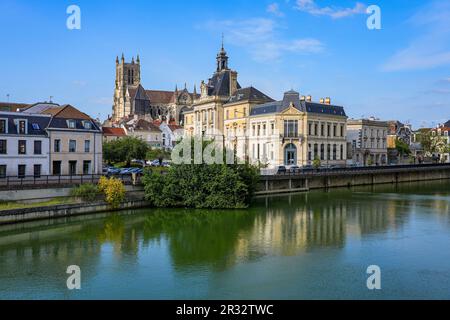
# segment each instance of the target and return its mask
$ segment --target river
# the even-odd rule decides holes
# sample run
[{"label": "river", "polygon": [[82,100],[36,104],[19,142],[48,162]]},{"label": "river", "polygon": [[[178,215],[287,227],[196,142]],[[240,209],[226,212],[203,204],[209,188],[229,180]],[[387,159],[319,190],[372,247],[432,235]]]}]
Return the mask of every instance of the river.
[{"label": "river", "polygon": [[[450,299],[450,184],[449,181],[354,188],[258,198],[248,210],[223,211],[147,209],[33,222],[0,227],[0,299]],[[69,276],[66,272],[69,265],[78,265],[81,270],[81,290],[67,290],[66,281]],[[366,282],[368,277],[367,268],[372,265],[379,266],[381,271],[381,290],[368,290]]]}]

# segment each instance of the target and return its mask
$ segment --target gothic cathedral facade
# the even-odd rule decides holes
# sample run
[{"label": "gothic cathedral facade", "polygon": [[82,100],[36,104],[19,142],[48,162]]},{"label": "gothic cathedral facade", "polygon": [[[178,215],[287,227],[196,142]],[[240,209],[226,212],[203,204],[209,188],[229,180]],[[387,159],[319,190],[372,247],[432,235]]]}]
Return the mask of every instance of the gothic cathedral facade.
[{"label": "gothic cathedral facade", "polygon": [[145,90],[141,83],[141,64],[139,54],[135,62],[134,58],[127,64],[123,54],[120,62],[117,56],[116,61],[116,76],[112,118],[108,120],[113,124],[117,124],[124,120],[132,118],[139,118],[151,121],[159,120],[182,125],[184,124],[184,114],[192,109],[192,105],[198,97],[195,86],[192,94],[185,88],[180,90],[176,87],[175,91]]}]

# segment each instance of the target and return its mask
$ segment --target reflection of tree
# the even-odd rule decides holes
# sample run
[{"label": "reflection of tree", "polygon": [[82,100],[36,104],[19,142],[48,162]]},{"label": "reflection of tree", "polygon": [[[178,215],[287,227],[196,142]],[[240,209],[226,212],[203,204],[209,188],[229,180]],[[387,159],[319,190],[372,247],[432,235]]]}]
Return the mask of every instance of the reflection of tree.
[{"label": "reflection of tree", "polygon": [[239,233],[243,231],[251,228],[254,220],[254,214],[250,211],[225,211],[191,210],[182,211],[172,210],[157,210],[145,219],[143,234],[144,240],[158,240],[165,236],[169,242],[171,254],[175,267],[180,267],[202,265],[208,265],[218,269],[222,269],[231,263],[234,263],[234,253],[238,240]]}]

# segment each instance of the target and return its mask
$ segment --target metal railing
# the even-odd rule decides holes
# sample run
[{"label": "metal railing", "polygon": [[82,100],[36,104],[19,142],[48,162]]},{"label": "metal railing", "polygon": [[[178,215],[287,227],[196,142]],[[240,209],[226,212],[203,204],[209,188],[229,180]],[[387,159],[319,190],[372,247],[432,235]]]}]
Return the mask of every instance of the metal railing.
[{"label": "metal railing", "polygon": [[[12,189],[35,188],[54,186],[73,186],[90,183],[97,184],[103,175],[97,174],[91,175],[52,175],[30,176],[25,176],[21,177],[17,176],[12,176],[0,177],[0,189]],[[134,180],[132,175],[114,175],[114,177],[121,179],[125,185],[131,185],[136,183],[140,183],[140,175],[136,176],[136,180]]]},{"label": "metal railing", "polygon": [[[450,162],[445,164],[430,164],[402,165],[380,166],[358,167],[348,168],[350,167],[341,168],[337,168],[303,169],[301,168],[292,172],[288,168],[286,172],[279,172],[271,176],[322,176],[345,175],[370,174],[377,173],[392,173],[408,171],[422,171],[426,169],[450,169]],[[270,177],[270,174],[265,176]]]}]

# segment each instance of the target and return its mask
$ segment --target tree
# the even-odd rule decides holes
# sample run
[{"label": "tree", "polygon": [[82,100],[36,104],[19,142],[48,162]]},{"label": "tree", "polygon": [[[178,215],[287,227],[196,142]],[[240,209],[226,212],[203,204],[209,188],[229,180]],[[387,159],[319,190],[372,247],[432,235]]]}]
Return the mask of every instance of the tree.
[{"label": "tree", "polygon": [[109,142],[105,142],[103,146],[104,160],[110,164],[113,163],[126,162],[126,166],[130,166],[132,159],[144,159],[149,148],[147,144],[142,140],[138,138],[134,137],[126,137],[121,139],[120,139]]},{"label": "tree", "polygon": [[320,168],[321,164],[321,161],[319,157],[317,155],[314,159],[313,163],[313,167],[316,169]]},{"label": "tree", "polygon": [[409,145],[402,140],[398,138],[397,137],[396,144],[396,148],[402,158],[404,156],[408,156],[412,153],[411,152]]}]

